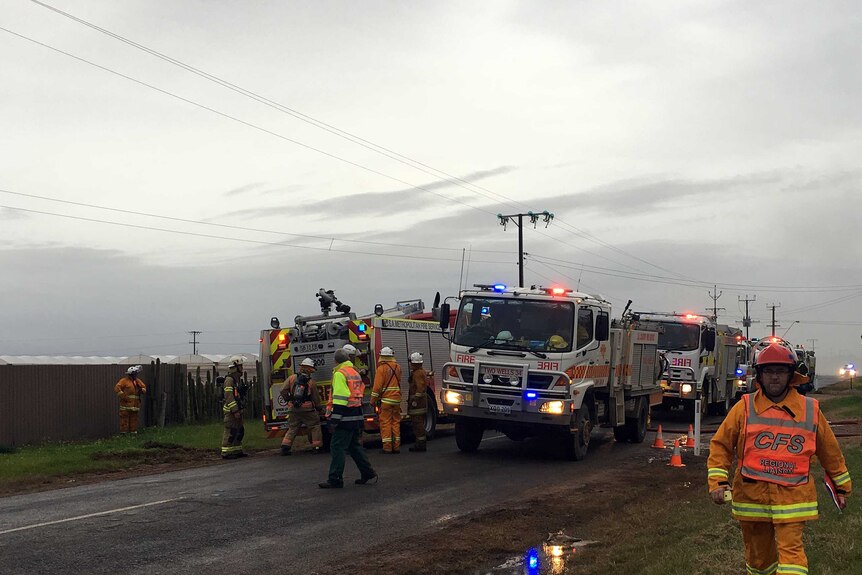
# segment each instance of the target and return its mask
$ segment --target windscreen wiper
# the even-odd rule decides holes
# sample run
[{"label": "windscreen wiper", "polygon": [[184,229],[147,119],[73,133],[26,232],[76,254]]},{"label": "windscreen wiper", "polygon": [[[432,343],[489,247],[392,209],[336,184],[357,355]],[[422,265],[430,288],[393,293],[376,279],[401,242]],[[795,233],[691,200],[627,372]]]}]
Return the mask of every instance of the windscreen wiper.
[{"label": "windscreen wiper", "polygon": [[548,355],[544,353],[531,350],[526,350],[530,353],[541,359],[546,359]]}]

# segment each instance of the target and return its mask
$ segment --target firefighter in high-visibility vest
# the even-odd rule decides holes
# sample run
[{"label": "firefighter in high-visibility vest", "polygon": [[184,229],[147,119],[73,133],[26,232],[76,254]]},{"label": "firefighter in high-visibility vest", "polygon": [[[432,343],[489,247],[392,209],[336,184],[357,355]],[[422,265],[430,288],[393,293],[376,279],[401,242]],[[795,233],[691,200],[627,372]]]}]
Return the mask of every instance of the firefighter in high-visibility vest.
[{"label": "firefighter in high-visibility vest", "polygon": [[343,488],[343,474],[345,462],[345,453],[349,453],[359,469],[361,476],[354,482],[358,485],[376,481],[377,477],[359,440],[364,421],[362,410],[362,403],[365,387],[360,376],[348,358],[348,354],[342,348],[334,352],[334,360],[337,364],[333,371],[331,395],[327,404],[326,414],[332,434],[330,444],[331,462],[327,481],[319,484],[320,489]]},{"label": "firefighter in high-visibility vest", "polygon": [[304,425],[308,431],[310,445],[314,453],[320,453],[322,448],[322,433],[320,419],[322,407],[318,388],[312,377],[316,370],[314,359],[306,358],[300,363],[299,374],[292,374],[282,389],[281,395],[288,404],[288,423],[289,427],[281,443],[281,455],[291,455],[292,445],[300,429]]},{"label": "firefighter in high-visibility vest", "polygon": [[426,392],[428,384],[427,379],[428,374],[423,367],[423,357],[421,353],[415,352],[410,355],[410,369],[408,403],[408,414],[411,420],[412,431],[415,438],[415,444],[408,450],[412,452],[426,452],[426,437],[427,397]]},{"label": "firefighter in high-visibility vest", "polygon": [[233,459],[247,456],[243,451],[242,444],[244,433],[242,405],[243,398],[241,392],[244,356],[232,356],[229,361],[228,368],[228,373],[224,380],[224,395],[223,412],[224,430],[221,451],[222,459]]},{"label": "firefighter in high-visibility vest", "polygon": [[[810,460],[816,455],[834,489],[836,505],[843,509],[851,489],[851,479],[838,443],[816,399],[802,396],[793,388],[808,379],[795,371],[797,360],[793,350],[779,343],[771,343],[755,357],[756,380],[760,385],[756,392],[745,395],[732,409],[711,441],[708,462],[708,479],[710,495],[715,503],[723,504],[730,490],[732,503],[732,514],[740,523],[744,542],[747,574],[807,575],[809,571],[802,538],[804,522],[818,518],[816,488],[810,473]],[[737,460],[731,490],[730,473],[734,455]]]},{"label": "firefighter in high-visibility vest", "polygon": [[142,368],[139,364],[128,368],[125,375],[116,383],[114,389],[120,400],[119,413],[120,432],[123,434],[137,434],[138,420],[141,402],[141,394],[146,393],[146,385],[137,377]]},{"label": "firefighter in high-visibility vest", "polygon": [[379,422],[383,454],[395,454],[400,453],[401,385],[401,367],[395,360],[393,350],[389,347],[383,347],[380,352],[379,359],[375,373],[374,385],[371,394],[371,404],[379,409]]}]

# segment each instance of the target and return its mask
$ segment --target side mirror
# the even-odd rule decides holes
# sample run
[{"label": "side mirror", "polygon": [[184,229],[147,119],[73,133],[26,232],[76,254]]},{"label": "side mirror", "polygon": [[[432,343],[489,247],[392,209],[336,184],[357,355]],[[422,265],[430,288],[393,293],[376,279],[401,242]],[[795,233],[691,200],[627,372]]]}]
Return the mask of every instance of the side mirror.
[{"label": "side mirror", "polygon": [[705,351],[710,352],[714,351],[715,347],[716,332],[712,329],[708,329],[703,332],[703,347]]},{"label": "side mirror", "polygon": [[440,306],[439,317],[439,325],[441,330],[446,331],[449,329],[450,317],[450,303],[444,303]]},{"label": "side mirror", "polygon": [[608,341],[609,337],[609,331],[610,327],[609,322],[609,315],[605,312],[599,312],[597,316],[595,330],[595,339],[598,341]]}]

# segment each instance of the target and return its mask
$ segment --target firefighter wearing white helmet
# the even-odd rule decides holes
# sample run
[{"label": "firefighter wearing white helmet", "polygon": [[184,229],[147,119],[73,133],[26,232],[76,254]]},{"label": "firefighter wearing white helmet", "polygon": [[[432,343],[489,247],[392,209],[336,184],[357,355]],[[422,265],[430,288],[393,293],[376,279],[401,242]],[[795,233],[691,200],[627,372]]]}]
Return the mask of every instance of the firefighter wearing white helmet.
[{"label": "firefighter wearing white helmet", "polygon": [[371,395],[371,403],[379,408],[379,421],[382,445],[384,454],[395,454],[400,453],[401,385],[401,368],[394,358],[394,352],[389,346],[381,348]]},{"label": "firefighter wearing white helmet", "polygon": [[410,355],[410,373],[409,380],[408,413],[410,417],[412,429],[415,439],[415,444],[408,450],[412,452],[426,452],[426,439],[427,395],[428,375],[423,366],[423,357],[421,353],[415,352]]},{"label": "firefighter wearing white helmet", "polygon": [[349,359],[359,374],[366,386],[370,386],[371,384],[368,374],[367,366],[361,360],[361,355],[358,349],[351,344],[345,344],[342,348],[348,355]]},{"label": "firefighter wearing white helmet", "polygon": [[309,442],[314,453],[322,453],[322,432],[320,418],[323,408],[317,386],[312,377],[316,370],[316,366],[313,358],[304,358],[300,364],[297,373],[290,375],[280,394],[282,400],[288,404],[288,429],[281,443],[281,454],[287,456],[291,455],[293,443],[300,430],[304,426],[308,432]]},{"label": "firefighter wearing white helmet", "polygon": [[233,355],[228,362],[228,373],[224,380],[223,412],[224,430],[221,451],[222,459],[232,459],[245,457],[242,446],[242,442],[244,435],[243,410],[244,393],[247,388],[243,383],[242,378],[245,358],[240,355]]},{"label": "firefighter wearing white helmet", "polygon": [[125,375],[117,382],[114,389],[120,400],[119,415],[120,432],[124,434],[130,433],[137,434],[138,419],[141,402],[141,394],[145,393],[147,389],[145,384],[137,377],[142,368],[139,364],[128,368]]}]

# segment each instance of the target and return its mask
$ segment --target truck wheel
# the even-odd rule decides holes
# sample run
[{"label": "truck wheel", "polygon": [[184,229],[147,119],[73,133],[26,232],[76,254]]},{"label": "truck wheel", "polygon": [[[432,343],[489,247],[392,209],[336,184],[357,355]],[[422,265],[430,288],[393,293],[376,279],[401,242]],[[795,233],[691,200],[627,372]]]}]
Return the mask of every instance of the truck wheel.
[{"label": "truck wheel", "polygon": [[566,432],[564,436],[564,450],[566,459],[580,461],[584,459],[588,451],[592,429],[592,422],[589,414],[589,410],[585,402],[577,412],[575,422],[576,432]]},{"label": "truck wheel", "polygon": [[613,432],[615,441],[622,443],[628,442],[630,438],[629,433],[629,429],[627,425],[622,425],[613,428]]},{"label": "truck wheel", "polygon": [[478,449],[481,442],[484,431],[481,421],[465,417],[457,417],[455,420],[455,434],[457,447],[464,452],[474,452]]},{"label": "truck wheel", "polygon": [[427,410],[425,422],[426,439],[433,439],[436,430],[437,418],[438,413],[436,404],[433,393],[429,390],[426,392],[427,398]]},{"label": "truck wheel", "polygon": [[632,418],[626,418],[626,426],[628,439],[633,443],[642,443],[645,438],[649,421],[649,408],[647,400],[643,397],[638,399],[637,416]]}]

